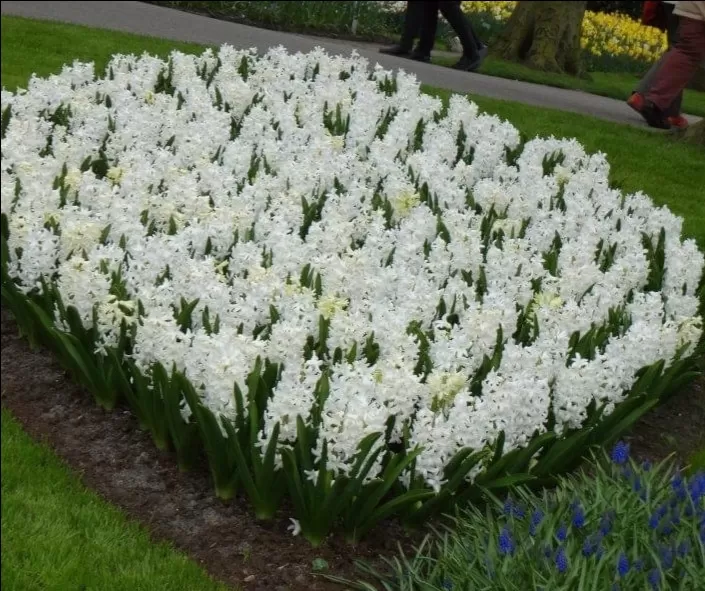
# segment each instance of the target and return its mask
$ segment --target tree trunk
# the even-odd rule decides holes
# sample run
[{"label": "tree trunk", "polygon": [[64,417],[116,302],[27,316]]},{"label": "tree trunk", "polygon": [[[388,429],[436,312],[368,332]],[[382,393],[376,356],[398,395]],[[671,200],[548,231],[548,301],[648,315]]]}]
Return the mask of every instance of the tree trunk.
[{"label": "tree trunk", "polygon": [[539,2],[535,1],[519,1],[506,26],[493,45],[493,53],[507,60],[522,62],[537,69],[556,72],[564,72],[575,75],[580,74],[580,41],[582,24],[587,2],[583,1],[562,2],[558,1]]},{"label": "tree trunk", "polygon": [[693,144],[705,147],[705,119],[701,119],[698,123],[689,126],[681,135],[682,141]]}]

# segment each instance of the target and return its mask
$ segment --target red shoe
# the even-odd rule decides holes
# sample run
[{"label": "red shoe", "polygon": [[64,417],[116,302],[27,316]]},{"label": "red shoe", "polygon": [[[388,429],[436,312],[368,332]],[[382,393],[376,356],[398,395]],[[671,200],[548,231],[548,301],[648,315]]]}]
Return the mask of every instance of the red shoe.
[{"label": "red shoe", "polygon": [[633,92],[627,101],[627,103],[631,108],[640,113],[644,107],[645,101],[644,96],[636,92]]},{"label": "red shoe", "polygon": [[662,129],[670,129],[671,125],[663,114],[652,102],[647,100],[644,96],[634,91],[626,102],[629,106],[642,116],[650,127]]},{"label": "red shoe", "polygon": [[667,118],[668,123],[673,127],[680,129],[686,129],[689,125],[689,121],[684,117],[680,115],[676,116],[672,116]]}]

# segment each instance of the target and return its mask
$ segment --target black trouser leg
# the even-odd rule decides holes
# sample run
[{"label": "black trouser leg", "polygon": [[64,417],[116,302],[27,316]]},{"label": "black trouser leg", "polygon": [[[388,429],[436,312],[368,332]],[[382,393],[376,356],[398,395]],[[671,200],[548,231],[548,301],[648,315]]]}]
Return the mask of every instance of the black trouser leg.
[{"label": "black trouser leg", "polygon": [[478,50],[483,46],[483,44],[479,37],[474,30],[474,29],[470,20],[467,16],[465,16],[465,20],[466,22],[471,35],[475,42],[475,44]]},{"label": "black trouser leg", "polygon": [[446,1],[440,1],[438,4],[441,13],[455,31],[458,36],[462,46],[464,55],[469,58],[474,59],[478,57],[478,42],[474,35],[470,25],[462,11],[460,2]]},{"label": "black trouser leg", "polygon": [[430,56],[432,50],[434,45],[437,28],[439,3],[438,1],[426,1],[417,3],[422,5],[422,20],[418,46],[416,51],[421,55]]},{"label": "black trouser leg", "polygon": [[408,1],[406,9],[404,27],[400,42],[400,46],[407,51],[411,51],[413,47],[413,42],[419,35],[424,17],[425,2],[415,1]]}]

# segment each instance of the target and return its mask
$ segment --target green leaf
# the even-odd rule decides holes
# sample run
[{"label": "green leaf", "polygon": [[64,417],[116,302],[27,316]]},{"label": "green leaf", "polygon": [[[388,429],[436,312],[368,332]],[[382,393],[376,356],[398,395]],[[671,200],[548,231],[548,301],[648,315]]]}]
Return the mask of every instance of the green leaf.
[{"label": "green leaf", "polygon": [[164,382],[165,387],[162,393],[164,413],[169,434],[176,451],[180,469],[184,471],[192,468],[196,464],[198,447],[198,426],[192,422],[186,422],[181,413],[181,407],[186,378],[173,367],[171,377]]},{"label": "green leaf", "polygon": [[192,413],[196,416],[200,434],[208,457],[217,496],[223,500],[229,500],[235,495],[238,478],[236,463],[233,457],[233,446],[229,445],[222,433],[218,422],[212,412],[202,404],[195,390],[187,379],[182,383],[185,387],[183,392]]},{"label": "green leaf", "polygon": [[[277,422],[274,428],[273,428],[269,443],[267,446],[261,466],[262,474],[259,478],[263,480],[263,485],[270,488],[274,479],[276,454],[280,431],[280,426]],[[255,449],[252,453],[258,453]]]},{"label": "green leaf", "polygon": [[552,476],[561,472],[565,471],[567,467],[580,460],[583,455],[591,436],[591,429],[582,429],[566,439],[555,441],[546,454],[539,459],[532,473],[538,477]]},{"label": "green leaf", "polygon": [[308,429],[305,425],[300,415],[297,415],[297,440],[296,449],[298,453],[298,459],[301,463],[302,469],[309,472],[313,470],[313,463],[311,457],[311,453],[312,447],[309,443],[308,434]]},{"label": "green leaf", "polygon": [[371,517],[375,508],[391,488],[396,483],[401,474],[414,460],[421,452],[422,448],[417,448],[405,454],[395,454],[387,465],[381,476],[381,483],[372,494],[367,495],[364,503],[358,512],[359,523],[366,523]]},{"label": "green leaf", "polygon": [[454,455],[446,464],[444,470],[444,479],[448,481],[452,478],[454,474],[460,467],[466,459],[472,452],[472,449],[468,448],[463,448]]},{"label": "green leaf", "polygon": [[602,435],[602,441],[605,445],[609,445],[613,443],[646,413],[660,402],[657,398],[647,400],[641,405],[631,412],[608,431]]},{"label": "green leaf", "polygon": [[233,449],[234,457],[238,471],[240,480],[250,500],[256,508],[259,506],[261,501],[257,487],[251,475],[247,461],[239,443],[237,434],[232,423],[223,417],[220,417],[222,424],[226,431],[228,436],[225,445],[231,445]]},{"label": "green leaf", "polygon": [[360,495],[364,480],[379,456],[383,449],[380,445],[375,451],[371,449],[382,434],[374,433],[365,437],[359,445],[355,463],[348,478],[340,475],[336,478],[333,489],[329,494],[321,508],[321,513],[336,517],[341,513],[345,512],[344,525],[349,532],[354,528],[355,520],[358,515],[358,510],[366,495]]},{"label": "green leaf", "polygon": [[401,510],[405,507],[434,496],[435,492],[428,490],[411,490],[406,493],[395,497],[386,503],[380,506],[356,528],[355,534],[355,538],[358,539],[365,535],[374,526],[384,519]]},{"label": "green leaf", "polygon": [[0,128],[0,139],[5,139],[6,131],[9,125],[10,120],[12,116],[11,104],[7,106],[2,112]]},{"label": "green leaf", "polygon": [[281,452],[284,470],[288,486],[289,493],[295,509],[295,514],[300,521],[305,524],[309,518],[309,510],[299,472],[300,472],[296,455],[293,450],[284,447]]},{"label": "green leaf", "polygon": [[508,467],[508,472],[511,474],[524,472],[528,471],[530,462],[533,457],[542,447],[546,446],[551,442],[555,440],[556,436],[555,432],[547,432],[537,437],[535,436],[530,442],[528,446],[519,452],[516,456],[516,460],[510,463]]},{"label": "green leaf", "polygon": [[495,446],[495,450],[493,458],[491,463],[495,464],[499,461],[502,456],[504,447],[505,439],[505,432],[500,430]]},{"label": "green leaf", "polygon": [[504,489],[516,486],[530,481],[534,479],[534,476],[530,474],[515,474],[483,483],[482,488],[490,489]]},{"label": "green leaf", "polygon": [[[149,398],[152,394],[149,391],[147,381],[135,364],[129,357],[126,361],[127,368],[129,375],[132,379],[133,386],[128,385],[134,394],[127,394],[134,401],[131,405],[135,411],[140,422],[141,427],[153,433],[157,430],[148,402]],[[158,421],[161,422],[161,417],[157,417]]]},{"label": "green leaf", "polygon": [[[465,478],[470,471],[483,459],[485,453],[481,450],[465,457],[461,463],[450,470],[450,464],[446,466],[444,473],[447,479],[446,483],[442,486],[440,491],[423,504],[410,515],[409,520],[413,523],[418,524],[424,521],[434,514],[440,511],[446,511],[452,507],[457,501],[457,492],[465,482]],[[472,451],[466,448],[468,455]],[[460,454],[456,454],[455,459]]]},{"label": "green leaf", "polygon": [[357,357],[357,342],[355,342],[348,353],[346,357],[347,362],[350,364],[354,363]]}]

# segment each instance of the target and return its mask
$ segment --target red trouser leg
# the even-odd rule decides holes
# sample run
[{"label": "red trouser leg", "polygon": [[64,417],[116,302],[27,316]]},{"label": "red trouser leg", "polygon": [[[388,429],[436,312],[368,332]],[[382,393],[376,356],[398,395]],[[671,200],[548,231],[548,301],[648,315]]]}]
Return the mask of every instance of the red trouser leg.
[{"label": "red trouser leg", "polygon": [[700,65],[705,59],[705,22],[681,17],[678,30],[678,39],[676,44],[665,56],[652,84],[651,90],[647,93],[646,98],[662,111],[666,110],[676,97],[690,81]]}]

